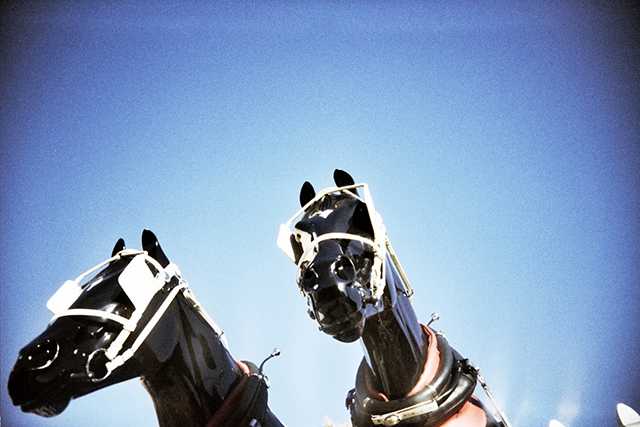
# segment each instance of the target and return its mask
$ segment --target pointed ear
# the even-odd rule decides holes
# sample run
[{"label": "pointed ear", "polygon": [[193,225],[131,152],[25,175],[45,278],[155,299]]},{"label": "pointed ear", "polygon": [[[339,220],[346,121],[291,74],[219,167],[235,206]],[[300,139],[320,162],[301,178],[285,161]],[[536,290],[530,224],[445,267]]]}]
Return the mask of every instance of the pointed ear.
[{"label": "pointed ear", "polygon": [[350,174],[344,171],[339,169],[335,169],[333,175],[334,181],[338,187],[353,185],[356,183]]},{"label": "pointed ear", "polygon": [[170,262],[169,260],[163,251],[159,243],[157,238],[153,232],[145,228],[142,233],[142,248],[163,267],[166,267]]},{"label": "pointed ear", "polygon": [[305,206],[308,202],[314,198],[316,194],[312,184],[307,181],[305,181],[301,188],[299,198],[301,206]]},{"label": "pointed ear", "polygon": [[111,256],[113,257],[114,256],[119,252],[125,249],[125,243],[124,239],[120,238],[119,238],[115,244],[113,248]]}]

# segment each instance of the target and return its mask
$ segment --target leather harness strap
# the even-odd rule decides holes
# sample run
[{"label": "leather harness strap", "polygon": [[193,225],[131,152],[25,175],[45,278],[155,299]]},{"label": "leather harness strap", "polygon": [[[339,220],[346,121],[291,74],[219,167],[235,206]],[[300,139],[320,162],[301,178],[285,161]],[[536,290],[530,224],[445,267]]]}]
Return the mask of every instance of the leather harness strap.
[{"label": "leather harness strap", "polygon": [[[263,376],[258,374],[254,365],[241,362],[237,362],[243,374],[231,391],[225,398],[221,406],[213,415],[205,427],[247,427],[255,425],[260,426],[264,421],[265,416],[267,412],[267,385]],[[255,420],[256,424],[250,424]]]},{"label": "leather harness strap", "polygon": [[[357,426],[393,426],[401,424],[408,424],[429,427],[439,425],[459,412],[472,396],[477,380],[476,373],[456,351],[450,347],[444,336],[436,334],[427,327],[422,327],[432,346],[437,339],[437,352],[435,357],[439,357],[435,373],[429,374],[424,373],[414,388],[407,397],[391,400],[373,388],[373,373],[363,358],[356,379],[356,388],[351,391],[347,399],[347,404],[351,412],[353,424]],[[429,360],[425,364],[425,370],[428,370]]]}]

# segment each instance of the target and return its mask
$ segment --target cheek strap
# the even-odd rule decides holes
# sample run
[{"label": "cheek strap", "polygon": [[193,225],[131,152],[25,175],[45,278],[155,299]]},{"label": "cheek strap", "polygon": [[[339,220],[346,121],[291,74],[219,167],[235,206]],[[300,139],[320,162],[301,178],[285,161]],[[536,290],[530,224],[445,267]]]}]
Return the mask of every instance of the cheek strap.
[{"label": "cheek strap", "polygon": [[130,347],[120,354],[125,341],[128,339],[132,331],[125,329],[124,328],[114,340],[105,352],[105,356],[110,360],[106,364],[106,375],[102,378],[98,379],[92,378],[95,382],[100,381],[109,376],[112,371],[126,363],[135,353],[160,320],[172,302],[179,293],[187,288],[187,284],[183,282],[172,289],[160,306],[142,330]]},{"label": "cheek strap", "polygon": [[[169,293],[153,315],[145,325],[134,341],[126,350],[122,351],[124,344],[131,334],[135,330],[137,326],[132,329],[124,328],[118,335],[107,349],[102,348],[97,350],[89,356],[86,367],[88,376],[92,377],[92,381],[97,382],[101,381],[108,377],[114,370],[123,365],[133,356],[149,335],[163,316],[173,301],[181,292],[186,300],[201,317],[207,322],[217,335],[225,348],[229,349],[228,343],[223,331],[207,313],[196,299],[194,294],[186,282],[182,277],[179,270],[175,264],[171,264],[163,270],[165,276],[166,282],[170,282],[173,277],[177,277],[179,282]],[[108,360],[105,366],[105,374],[100,377],[93,376],[88,368],[92,357],[99,352],[103,352]],[[143,310],[139,310],[134,313],[129,321],[137,323],[142,315]]]}]

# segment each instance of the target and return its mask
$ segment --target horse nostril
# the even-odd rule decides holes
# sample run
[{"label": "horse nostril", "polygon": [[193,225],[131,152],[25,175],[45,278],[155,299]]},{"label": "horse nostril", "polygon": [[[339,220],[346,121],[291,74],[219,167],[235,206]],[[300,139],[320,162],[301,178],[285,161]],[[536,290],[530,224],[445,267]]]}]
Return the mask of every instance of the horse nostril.
[{"label": "horse nostril", "polygon": [[331,267],[331,271],[333,275],[342,280],[348,282],[353,282],[355,278],[356,274],[355,267],[353,263],[349,257],[340,255]]},{"label": "horse nostril", "polygon": [[35,370],[45,369],[53,363],[59,354],[59,346],[57,342],[49,338],[44,341],[35,344],[24,350],[20,356],[20,358],[28,369]]}]

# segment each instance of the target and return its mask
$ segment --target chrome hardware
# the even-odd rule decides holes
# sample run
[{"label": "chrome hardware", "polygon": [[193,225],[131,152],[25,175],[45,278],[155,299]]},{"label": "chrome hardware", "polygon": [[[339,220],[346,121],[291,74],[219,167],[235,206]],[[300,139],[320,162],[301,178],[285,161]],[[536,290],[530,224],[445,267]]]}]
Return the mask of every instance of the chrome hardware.
[{"label": "chrome hardware", "polygon": [[427,324],[427,326],[429,326],[433,323],[439,320],[440,318],[440,314],[436,312],[433,312],[429,321]]},{"label": "chrome hardware", "polygon": [[438,409],[438,403],[434,400],[429,400],[408,407],[384,414],[371,416],[371,420],[374,425],[381,425],[389,427],[397,425],[402,421],[430,413]]}]

